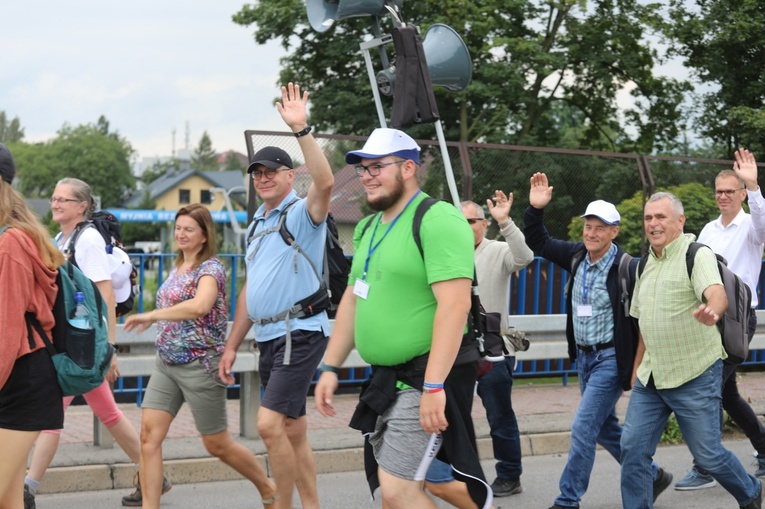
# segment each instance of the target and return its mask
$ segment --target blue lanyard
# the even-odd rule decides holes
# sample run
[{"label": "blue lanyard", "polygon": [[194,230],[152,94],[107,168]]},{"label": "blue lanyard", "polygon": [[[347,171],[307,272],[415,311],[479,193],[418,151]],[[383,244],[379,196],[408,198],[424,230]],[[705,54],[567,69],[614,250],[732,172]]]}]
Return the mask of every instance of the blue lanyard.
[{"label": "blue lanyard", "polygon": [[365,282],[368,271],[371,257],[381,243],[397,222],[398,220],[412,202],[421,192],[419,189],[410,199],[402,210],[389,225],[385,232],[376,244],[373,244],[377,229],[381,222],[382,213],[378,214],[378,219],[372,232],[370,239],[369,246],[365,262],[364,269],[361,280]]},{"label": "blue lanyard", "polygon": [[[583,274],[582,285],[582,290],[583,302],[586,306],[589,291],[592,287],[594,283],[597,276],[593,276],[593,279],[588,287],[586,283],[587,279],[588,267],[589,263],[587,255],[584,260],[585,265]],[[616,253],[616,249],[614,249],[611,255],[605,265],[605,270],[610,267],[615,257]]]}]

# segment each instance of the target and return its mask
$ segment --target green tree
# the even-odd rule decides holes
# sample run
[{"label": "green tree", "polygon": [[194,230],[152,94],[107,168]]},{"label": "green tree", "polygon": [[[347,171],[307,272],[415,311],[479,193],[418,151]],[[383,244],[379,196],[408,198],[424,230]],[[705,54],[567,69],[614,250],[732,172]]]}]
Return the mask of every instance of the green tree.
[{"label": "green tree", "polygon": [[18,116],[14,117],[9,123],[5,111],[0,110],[0,141],[6,144],[20,141],[25,137],[24,128],[21,127]]},{"label": "green tree", "polygon": [[[688,85],[677,80],[655,76],[652,68],[661,61],[647,41],[647,31],[656,22],[659,6],[635,0],[605,0],[594,2],[579,0],[482,0],[467,2],[460,0],[425,0],[403,3],[403,20],[421,25],[423,32],[433,23],[445,23],[453,27],[464,39],[473,60],[473,81],[464,93],[452,94],[436,87],[438,104],[448,139],[600,149],[653,151],[671,147],[684,125],[680,104]],[[378,122],[362,56],[355,50],[371,26],[368,17],[343,20],[322,35],[309,28],[303,0],[260,1],[245,5],[232,19],[240,25],[255,26],[254,37],[259,45],[276,39],[290,52],[281,62],[280,84],[296,80],[312,92],[311,122],[321,130],[364,135]],[[635,105],[620,113],[616,100],[617,93],[630,84]],[[433,137],[432,125],[412,128],[413,136]],[[561,118],[576,124],[577,130],[560,131]],[[382,18],[383,33],[391,31],[389,18]],[[380,56],[373,52],[376,70],[381,70]]]},{"label": "green tree", "polygon": [[49,197],[52,193],[57,181],[66,177],[75,177],[88,182],[95,195],[101,196],[101,203],[104,208],[118,205],[135,187],[135,178],[131,172],[131,159],[133,152],[131,145],[116,132],[103,131],[103,125],[90,124],[73,127],[66,124],[58,132],[56,138],[44,144],[32,145],[17,144],[12,150],[19,154],[18,172],[21,183],[21,191],[28,197]]},{"label": "green tree", "polygon": [[238,170],[243,171],[246,169],[245,167],[234,151],[229,151],[226,157],[224,165],[224,170]]},{"label": "green tree", "polygon": [[694,123],[701,134],[709,138],[717,147],[716,157],[732,158],[737,147],[744,146],[758,153],[765,153],[765,70],[762,64],[765,59],[765,37],[761,28],[765,23],[765,3],[760,0],[669,0],[670,10],[663,28],[671,44],[671,54],[681,56],[693,73],[693,77],[703,85],[696,101],[700,106]]},{"label": "green tree", "polygon": [[210,171],[214,171],[219,169],[218,162],[218,158],[216,153],[212,146],[212,141],[207,131],[204,131],[198,145],[194,150],[191,162],[193,168],[197,170]]}]

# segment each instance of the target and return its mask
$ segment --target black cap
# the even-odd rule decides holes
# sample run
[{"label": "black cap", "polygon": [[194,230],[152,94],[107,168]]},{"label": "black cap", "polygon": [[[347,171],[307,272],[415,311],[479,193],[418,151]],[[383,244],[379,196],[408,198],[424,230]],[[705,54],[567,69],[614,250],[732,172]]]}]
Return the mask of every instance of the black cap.
[{"label": "black cap", "polygon": [[248,173],[251,173],[257,165],[263,165],[269,168],[276,170],[284,166],[293,169],[293,163],[288,153],[277,147],[270,146],[262,149],[255,153],[247,170]]},{"label": "black cap", "polygon": [[16,174],[15,162],[11,153],[7,146],[1,143],[0,144],[0,178],[9,184],[11,184]]}]

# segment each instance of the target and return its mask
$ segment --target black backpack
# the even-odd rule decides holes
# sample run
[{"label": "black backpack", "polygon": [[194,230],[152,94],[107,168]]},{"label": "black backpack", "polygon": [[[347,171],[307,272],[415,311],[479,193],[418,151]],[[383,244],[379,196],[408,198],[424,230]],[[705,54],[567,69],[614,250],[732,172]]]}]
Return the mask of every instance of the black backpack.
[{"label": "black backpack", "polygon": [[[723,346],[728,356],[726,363],[739,364],[746,360],[749,352],[750,337],[748,333],[748,325],[751,312],[751,290],[740,278],[727,267],[727,262],[724,257],[715,253],[717,265],[723,284],[728,302],[728,306],[723,315],[716,324],[719,330]],[[697,242],[692,242],[689,246],[686,255],[687,276],[691,279],[696,253],[702,247],[710,248],[704,244]],[[638,267],[638,275],[641,274],[647,262],[647,255],[640,260]]]},{"label": "black backpack", "polygon": [[[90,219],[82,222],[77,225],[73,233],[65,254],[72,263],[77,266],[76,259],[74,255],[77,240],[85,228],[92,227],[96,229],[101,235],[105,242],[107,254],[111,256],[122,256],[122,253],[115,254],[116,251],[122,251],[127,259],[127,254],[122,243],[120,222],[114,215],[107,211],[102,210],[93,213]],[[139,295],[141,290],[138,282],[138,275],[134,266],[129,276],[131,292],[126,300],[116,303],[116,316],[120,317],[130,312],[134,306],[135,297]]]},{"label": "black backpack", "polygon": [[287,205],[281,213],[278,225],[253,235],[255,224],[251,226],[247,233],[247,244],[249,245],[254,239],[275,231],[278,231],[284,242],[293,248],[305,258],[309,263],[320,284],[319,289],[313,294],[294,305],[302,308],[299,315],[291,311],[290,317],[303,317],[310,316],[326,310],[329,318],[334,318],[337,307],[347,287],[348,278],[350,271],[350,263],[345,255],[339,242],[337,224],[331,212],[326,215],[326,239],[322,270],[321,275],[286,226],[287,213],[296,200]]}]

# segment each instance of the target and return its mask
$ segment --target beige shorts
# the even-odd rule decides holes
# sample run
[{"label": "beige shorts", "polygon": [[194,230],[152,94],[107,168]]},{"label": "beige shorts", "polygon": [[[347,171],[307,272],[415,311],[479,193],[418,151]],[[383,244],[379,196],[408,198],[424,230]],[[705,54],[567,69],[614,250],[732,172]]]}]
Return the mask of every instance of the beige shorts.
[{"label": "beige shorts", "polygon": [[[142,406],[144,408],[166,411],[175,417],[185,400],[192,412],[197,430],[203,435],[215,434],[227,429],[226,402],[227,384],[218,381],[206,371],[201,361],[197,360],[187,364],[173,365],[166,365],[157,356],[154,369],[148,384]],[[217,371],[217,362],[214,362],[215,367]]]}]

